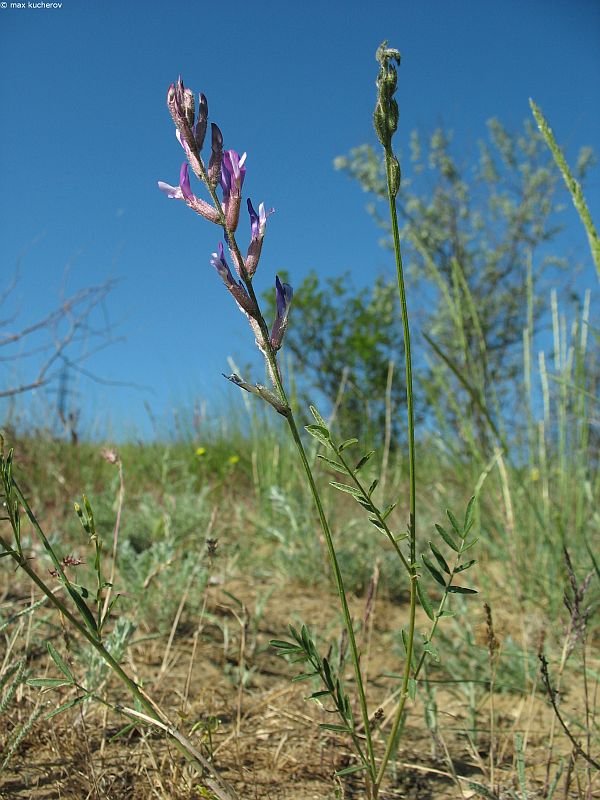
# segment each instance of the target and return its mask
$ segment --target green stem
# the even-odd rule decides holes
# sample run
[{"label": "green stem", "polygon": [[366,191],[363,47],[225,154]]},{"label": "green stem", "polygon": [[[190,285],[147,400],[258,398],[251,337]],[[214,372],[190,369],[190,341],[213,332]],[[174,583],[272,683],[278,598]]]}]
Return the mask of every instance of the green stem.
[{"label": "green stem", "polygon": [[414,421],[414,400],[412,370],[411,341],[400,242],[395,196],[392,191],[391,178],[391,153],[387,152],[385,156],[389,203],[395,254],[397,279],[401,310],[405,351],[405,368],[408,434],[409,466],[410,519],[409,523],[410,543],[410,561],[413,566],[416,560],[416,538],[415,534],[416,502],[416,483]]},{"label": "green stem", "polygon": [[[410,565],[406,557],[399,547],[398,541],[391,531],[384,519],[379,509],[373,505],[373,513],[375,517],[381,525],[381,529],[392,545],[401,562],[407,570],[409,576],[412,574]],[[355,471],[351,468],[338,448],[335,448],[335,453],[338,460],[345,468],[349,477],[362,494],[364,500],[372,503],[371,498],[359,479],[356,476]],[[406,538],[405,536],[400,538]]]},{"label": "green stem", "polygon": [[409,537],[410,559],[410,591],[409,624],[406,651],[406,658],[403,675],[400,698],[393,722],[391,731],[387,739],[385,752],[378,771],[374,786],[374,794],[376,798],[392,753],[406,703],[413,656],[417,594],[416,589],[417,578],[416,565],[416,468],[414,430],[414,407],[410,332],[400,242],[395,196],[392,186],[392,159],[394,158],[389,145],[385,150],[385,161],[389,203],[396,264],[397,280],[400,301],[405,351],[405,368],[409,462]]},{"label": "green stem", "polygon": [[303,465],[325,538],[330,561],[346,627],[355,674],[370,766],[371,778],[375,781],[375,758],[365,691],[360,664],[360,656],[357,645],[343,580],[329,525],[323,507],[322,503],[294,417],[290,409],[286,418]]},{"label": "green stem", "polygon": [[[452,584],[455,577],[457,569],[463,556],[462,544],[461,551],[457,553],[446,589],[441,599],[427,638],[427,642],[431,642],[435,634],[447,602],[449,596],[448,589]],[[423,651],[412,676],[417,679],[423,666],[427,656],[427,652]]]}]

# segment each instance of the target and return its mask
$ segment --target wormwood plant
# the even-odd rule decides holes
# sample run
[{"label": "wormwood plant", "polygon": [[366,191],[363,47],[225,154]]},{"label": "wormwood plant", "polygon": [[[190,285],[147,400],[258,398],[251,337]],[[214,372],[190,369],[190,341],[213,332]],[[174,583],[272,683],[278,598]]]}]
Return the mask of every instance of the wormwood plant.
[{"label": "wormwood plant", "polygon": [[[396,749],[407,700],[415,698],[418,678],[427,657],[439,658],[432,642],[440,619],[449,613],[447,606],[450,594],[473,594],[475,590],[455,583],[456,577],[476,563],[466,555],[476,540],[469,537],[474,521],[474,497],[461,521],[448,510],[449,527],[436,526],[441,544],[429,543],[430,554],[422,555],[422,566],[439,586],[442,595],[437,607],[430,601],[420,579],[422,574],[417,558],[415,425],[410,332],[395,201],[400,187],[400,167],[391,144],[398,122],[398,107],[394,98],[400,54],[383,43],[376,52],[379,68],[374,125],[384,151],[388,199],[393,234],[404,341],[409,475],[409,510],[407,534],[391,530],[388,519],[396,503],[383,504],[374,498],[378,481],[365,482],[360,472],[373,455],[373,450],[358,457],[349,454],[359,444],[356,438],[338,441],[314,405],[309,408],[315,421],[305,429],[326,450],[318,457],[344,478],[343,482],[333,481],[331,486],[351,496],[366,512],[369,521],[392,549],[406,575],[410,592],[408,623],[403,634],[405,661],[391,728],[382,733],[383,753],[377,752],[374,733],[382,712],[370,707],[360,653],[336,547],[307,452],[279,369],[278,352],[282,346],[293,294],[292,286],[275,277],[276,315],[270,330],[261,310],[252,281],[258,267],[270,212],[262,202],[256,211],[251,200],[247,199],[251,236],[245,257],[236,240],[246,168],[246,155],[223,149],[223,136],[218,126],[211,122],[211,152],[207,166],[201,155],[208,127],[208,106],[206,97],[200,93],[197,113],[194,93],[181,80],[169,87],[166,102],[187,160],[181,167],[178,187],[159,181],[159,187],[169,198],[181,200],[202,217],[222,228],[224,241],[220,242],[210,261],[248,322],[264,359],[271,386],[252,384],[235,372],[225,378],[271,405],[285,420],[303,466],[322,529],[343,618],[354,675],[354,685],[348,683],[327,657],[321,654],[305,625],[299,631],[290,625],[291,641],[275,640],[271,645],[281,654],[306,665],[306,670],[295,679],[317,678],[322,686],[310,696],[338,717],[336,723],[323,723],[322,728],[347,735],[353,745],[357,762],[337,774],[363,773],[367,798],[377,799],[390,760]],[[418,601],[431,621],[429,632],[419,644],[417,656],[415,621]],[[191,189],[189,166],[208,191],[212,204],[196,196]],[[235,276],[226,258],[225,247],[233,264]],[[220,186],[222,199],[216,194]]]},{"label": "wormwood plant", "polygon": [[[9,714],[16,697],[18,689],[25,684],[28,674],[25,657],[21,657],[0,666],[0,717]],[[42,708],[36,707],[27,716],[24,720],[15,725],[3,743],[0,752],[0,774],[6,768],[20,745],[29,733],[43,712]]]}]

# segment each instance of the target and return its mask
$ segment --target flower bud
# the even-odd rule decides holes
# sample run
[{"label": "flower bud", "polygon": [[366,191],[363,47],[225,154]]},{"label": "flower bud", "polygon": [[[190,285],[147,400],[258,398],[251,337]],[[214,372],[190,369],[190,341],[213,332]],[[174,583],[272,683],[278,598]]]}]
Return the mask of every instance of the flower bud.
[{"label": "flower bud", "polygon": [[185,89],[183,92],[183,108],[188,124],[191,129],[194,125],[195,117],[195,108],[194,93],[189,89]]},{"label": "flower bud", "polygon": [[244,165],[246,158],[246,152],[240,157],[235,150],[228,150],[223,153],[220,182],[223,195],[222,208],[225,215],[227,231],[234,232],[237,228],[241,202],[241,193],[246,171]]},{"label": "flower bud", "polygon": [[282,284],[278,276],[276,276],[276,305],[277,309],[276,318],[273,325],[270,338],[272,347],[276,351],[281,347],[287,323],[288,316],[293,294],[293,288],[288,284]]},{"label": "flower bud", "polygon": [[207,99],[204,94],[199,94],[198,120],[194,126],[193,131],[194,136],[199,152],[201,151],[203,146],[207,128],[208,112],[208,108]]},{"label": "flower bud", "polygon": [[212,151],[208,168],[208,175],[210,183],[214,188],[218,184],[221,177],[221,167],[223,156],[223,137],[219,128],[215,123],[211,123],[211,147]]},{"label": "flower bud", "polygon": [[401,177],[401,172],[399,163],[395,155],[392,155],[390,162],[390,190],[393,197],[397,196],[400,187]]},{"label": "flower bud", "polygon": [[376,51],[376,58],[380,65],[380,70],[376,79],[377,93],[377,100],[373,118],[375,130],[381,143],[386,150],[391,149],[391,140],[397,128],[399,112],[397,104],[393,97],[397,87],[397,69],[396,64],[400,64],[400,55],[399,51],[387,47],[387,43],[385,40]]}]

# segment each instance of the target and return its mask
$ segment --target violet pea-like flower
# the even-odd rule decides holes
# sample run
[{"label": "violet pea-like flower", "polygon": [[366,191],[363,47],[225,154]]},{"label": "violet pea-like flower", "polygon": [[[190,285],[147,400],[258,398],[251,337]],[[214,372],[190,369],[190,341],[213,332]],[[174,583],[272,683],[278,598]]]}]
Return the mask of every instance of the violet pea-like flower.
[{"label": "violet pea-like flower", "polygon": [[158,188],[170,198],[185,200],[188,206],[209,221],[216,223],[220,223],[219,214],[215,208],[194,194],[191,189],[189,175],[188,165],[184,162],[181,167],[180,172],[180,179],[179,186],[172,186],[162,181],[158,181]]},{"label": "violet pea-like flower", "polygon": [[287,324],[288,316],[293,294],[293,289],[289,284],[281,282],[278,276],[276,276],[276,318],[273,325],[270,338],[272,347],[276,351],[280,349]]},{"label": "violet pea-like flower", "polygon": [[246,171],[244,166],[247,154],[245,153],[240,157],[236,151],[232,150],[226,150],[223,155],[223,162],[221,174],[221,187],[223,191],[223,197],[224,201],[228,200],[232,194],[240,196]]},{"label": "violet pea-like flower", "polygon": [[218,253],[212,253],[210,263],[216,270],[227,287],[235,284],[236,283],[225,257],[223,244],[219,241],[218,248]]},{"label": "violet pea-like flower", "polygon": [[241,201],[241,192],[246,172],[245,168],[246,152],[241,156],[234,150],[223,151],[220,179],[220,183],[223,195],[222,207],[226,218],[227,231],[235,232],[238,224]]},{"label": "violet pea-like flower", "polygon": [[248,249],[245,263],[246,271],[249,277],[253,276],[256,271],[260,257],[266,228],[267,217],[275,211],[272,207],[267,213],[263,202],[259,206],[258,214],[255,210],[249,197],[247,203],[251,226],[251,241]]},{"label": "violet pea-like flower", "polygon": [[257,310],[256,305],[242,284],[234,279],[233,275],[225,258],[223,244],[219,241],[217,253],[213,253],[210,262],[219,274],[225,285],[233,296],[241,310],[251,319],[256,317]]},{"label": "violet pea-like flower", "polygon": [[[193,91],[185,87],[180,76],[177,83],[170,85],[167,95],[167,105],[172,118],[175,124],[177,137],[186,154],[194,173],[200,178],[204,175],[205,168],[200,153],[203,146],[208,123],[208,103],[204,94],[199,95],[198,100],[197,119],[196,115],[196,105]],[[222,141],[222,135],[217,126],[212,122],[212,153],[208,170],[208,176],[212,187],[216,186],[220,178]]]}]

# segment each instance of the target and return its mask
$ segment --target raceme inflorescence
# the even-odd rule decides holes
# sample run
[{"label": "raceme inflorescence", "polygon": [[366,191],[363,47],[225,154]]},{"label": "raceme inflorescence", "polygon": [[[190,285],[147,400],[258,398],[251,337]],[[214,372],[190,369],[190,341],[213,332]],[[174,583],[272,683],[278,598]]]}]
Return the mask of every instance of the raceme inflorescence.
[{"label": "raceme inflorescence", "polygon": [[[247,154],[223,148],[223,135],[216,123],[211,123],[211,152],[207,166],[201,155],[208,127],[208,103],[204,94],[199,95],[197,113],[194,92],[185,87],[180,76],[176,84],[171,84],[167,93],[167,105],[176,128],[176,136],[185,153],[187,161],[183,162],[180,169],[179,184],[175,186],[159,181],[157,186],[170,198],[184,201],[190,208],[205,219],[222,227],[224,241],[218,243],[217,251],[212,253],[210,261],[252,328],[258,348],[263,353],[276,395],[263,386],[248,384],[237,375],[225,376],[237,385],[265,399],[281,413],[287,413],[287,403],[281,390],[281,383],[275,355],[282,345],[293,293],[292,287],[276,278],[276,317],[269,332],[258,305],[252,282],[260,260],[268,219],[275,209],[266,210],[264,203],[260,203],[256,211],[250,198],[246,200],[250,223],[250,241],[244,258],[234,236],[239,223]],[[205,200],[196,196],[191,188],[189,166],[197,178],[204,184],[212,201],[212,205]],[[233,264],[235,275],[227,262],[226,247]],[[221,199],[217,194],[217,188],[221,193]]]}]

